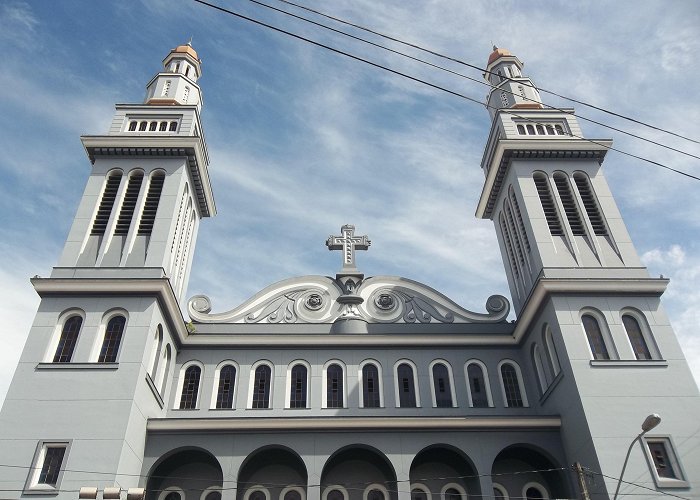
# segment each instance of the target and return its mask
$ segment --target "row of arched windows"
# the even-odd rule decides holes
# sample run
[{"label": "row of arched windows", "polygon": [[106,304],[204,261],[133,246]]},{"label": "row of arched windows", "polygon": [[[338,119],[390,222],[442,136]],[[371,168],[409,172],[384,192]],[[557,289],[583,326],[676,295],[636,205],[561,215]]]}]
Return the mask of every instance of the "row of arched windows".
[{"label": "row of arched windows", "polygon": [[[590,308],[582,310],[580,317],[593,360],[611,360],[620,359],[607,322],[604,315],[600,311]],[[637,310],[629,309],[623,309],[620,314],[620,318],[635,359],[642,360],[660,359],[660,355],[649,326],[643,314]]]},{"label": "row of arched windows", "polygon": [[[385,406],[382,367],[376,360],[366,360],[358,365],[358,407],[363,408],[381,408]],[[347,368],[340,360],[330,360],[322,368],[322,408],[348,408]],[[417,366],[411,360],[400,360],[394,364],[394,400],[397,408],[412,408],[421,407],[421,398],[416,374]],[[269,361],[261,360],[251,366],[246,407],[254,409],[271,408],[275,366]],[[310,394],[311,364],[298,359],[287,366],[285,408],[311,408]],[[439,408],[458,407],[451,364],[444,360],[436,360],[429,364],[430,385],[432,406]],[[237,390],[238,364],[230,359],[219,364],[215,370],[213,395],[210,407],[214,409],[234,409]],[[487,369],[483,362],[473,359],[464,364],[469,407],[494,407]],[[190,361],[182,366],[180,371],[179,394],[176,400],[176,409],[195,409],[201,406],[199,402],[204,365],[198,361]],[[504,407],[519,407],[528,406],[520,367],[513,360],[502,360],[498,366]]]},{"label": "row of arched windows", "polygon": [[562,124],[537,123],[533,124],[528,123],[526,124],[516,124],[519,135],[552,135],[550,136],[558,135],[567,135],[563,128]]},{"label": "row of arched windows", "polygon": [[[552,186],[548,175],[542,171],[533,172],[533,178],[551,235],[564,235],[562,216],[567,222],[572,234],[576,236],[585,236],[588,231],[584,219],[584,213],[594,234],[598,236],[608,236],[608,228],[589,178],[585,173],[578,171],[573,173],[573,183],[566,172],[557,171],[552,174],[552,179],[557,192],[563,213],[562,215],[552,193]],[[583,206],[579,206],[579,199]]]},{"label": "row of arched windows", "polygon": [[[105,314],[99,326],[89,362],[108,363],[116,362],[127,322],[127,314],[123,311],[111,311]],[[59,363],[68,363],[72,361],[84,323],[85,313],[81,310],[73,310],[64,313],[56,328],[46,356],[48,362]]]},{"label": "row of arched windows", "polygon": [[178,127],[178,122],[176,121],[154,120],[150,121],[144,120],[136,121],[138,120],[131,120],[128,124],[128,131],[151,132],[176,132]]}]

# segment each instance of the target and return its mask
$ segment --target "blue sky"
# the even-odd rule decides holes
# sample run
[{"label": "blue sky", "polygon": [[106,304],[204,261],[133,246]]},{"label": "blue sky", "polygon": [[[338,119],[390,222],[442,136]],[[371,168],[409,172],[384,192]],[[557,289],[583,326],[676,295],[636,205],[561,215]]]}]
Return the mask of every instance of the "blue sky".
[{"label": "blue sky", "polygon": [[[185,0],[162,0],[117,2],[4,0],[0,5],[0,42],[3,46],[0,73],[0,108],[4,124],[0,140],[0,220],[4,235],[0,244],[0,306],[4,323],[4,346],[0,353],[0,401],[5,394],[38,303],[28,277],[49,274],[61,250],[90,168],[78,136],[106,133],[116,103],[142,102],[145,86],[171,48],[192,38],[203,62],[204,127],[211,160],[210,170],[219,215],[201,224],[188,295],[208,294],[216,311],[231,309],[270,283],[292,276],[306,274],[333,275],[340,266],[340,256],[325,249],[324,240],[347,222],[372,239],[372,247],[358,256],[358,266],[368,275],[400,275],[429,284],[468,309],[482,311],[490,294],[509,294],[492,223],[473,217],[483,179],[479,165],[490,123],[485,108]],[[700,66],[700,10],[695,2],[558,2],[303,0],[306,5],[484,67],[493,43],[509,49],[526,63],[525,72],[538,85],[700,140],[700,103],[693,85]],[[640,255],[653,274],[672,278],[663,300],[695,375],[700,381],[700,244],[700,183],[611,151],[604,162],[604,170]],[[487,88],[323,31],[242,0],[219,0],[219,4],[484,101]],[[614,138],[616,147],[700,176],[700,161],[582,121],[587,138]],[[700,155],[700,146],[577,105],[577,113]],[[481,79],[480,72],[431,58],[433,62]],[[558,107],[572,104],[543,93],[544,102]],[[292,10],[275,0],[269,3]]]}]

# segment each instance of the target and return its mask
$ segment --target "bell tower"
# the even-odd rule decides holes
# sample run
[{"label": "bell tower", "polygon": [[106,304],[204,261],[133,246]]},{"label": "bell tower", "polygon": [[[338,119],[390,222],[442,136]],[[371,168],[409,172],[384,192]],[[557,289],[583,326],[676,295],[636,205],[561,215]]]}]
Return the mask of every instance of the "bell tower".
[{"label": "bell tower", "polygon": [[200,118],[202,104],[201,91],[197,82],[201,74],[201,62],[190,43],[173,48],[163,61],[163,70],[153,77],[147,86],[146,97],[143,104],[118,104],[107,135],[85,136],[81,139],[92,165],[92,171],[57,268],[59,274],[67,268],[94,269],[100,276],[118,269],[138,276],[163,274],[167,278],[180,301],[186,289],[200,219],[216,214],[208,172],[209,161]]},{"label": "bell tower", "polygon": [[516,312],[522,308],[538,278],[544,276],[591,277],[605,271],[605,276],[643,278],[648,276],[641,264],[601,170],[601,165],[612,142],[607,139],[585,139],[572,109],[548,109],[542,104],[538,90],[529,78],[522,75],[523,63],[506,49],[494,47],[484,76],[492,86],[487,98],[487,107],[492,119],[492,125],[482,164],[486,179],[477,210],[477,217],[494,220]]}]

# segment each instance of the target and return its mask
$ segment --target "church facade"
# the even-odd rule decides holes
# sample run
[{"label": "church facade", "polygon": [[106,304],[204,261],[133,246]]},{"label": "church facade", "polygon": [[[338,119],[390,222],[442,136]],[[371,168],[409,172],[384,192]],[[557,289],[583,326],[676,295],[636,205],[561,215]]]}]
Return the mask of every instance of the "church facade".
[{"label": "church facade", "polygon": [[620,495],[696,497],[700,491],[700,396],[660,300],[669,280],[650,277],[639,259],[600,167],[612,141],[585,138],[572,111],[545,107],[519,59],[504,49],[493,48],[484,77],[492,84],[486,103],[492,123],[481,166],[486,177],[475,215],[494,221],[517,319],[509,323],[510,302],[502,296],[485,297],[485,311],[467,311],[434,289],[410,279],[386,276],[364,277],[354,255],[372,244],[360,229],[347,224],[325,244],[340,253],[342,267],[335,277],[302,275],[271,285],[238,307],[216,314],[205,295],[187,300],[188,322],[181,313],[200,221],[216,214],[207,150],[201,126],[200,59],[190,44],[174,48],[163,61],[163,69],[149,82],[144,103],[118,105],[107,135],[81,137],[93,168],[61,256],[50,277],[30,280],[42,300],[0,416],[0,480],[6,499],[35,497],[176,500],[447,500],[474,498],[613,498],[624,466]]}]

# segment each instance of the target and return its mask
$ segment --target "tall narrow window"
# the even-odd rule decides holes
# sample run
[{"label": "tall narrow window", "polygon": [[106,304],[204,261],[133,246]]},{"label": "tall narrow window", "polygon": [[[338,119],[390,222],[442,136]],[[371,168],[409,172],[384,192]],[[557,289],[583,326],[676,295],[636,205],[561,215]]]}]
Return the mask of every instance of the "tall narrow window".
[{"label": "tall narrow window", "polygon": [[91,234],[96,235],[104,235],[115,201],[121,181],[122,175],[121,171],[113,171],[108,174],[105,185],[95,219],[92,227]]},{"label": "tall narrow window", "polygon": [[399,398],[399,406],[403,408],[412,408],[417,406],[416,397],[413,368],[408,363],[402,363],[397,368],[397,378]]},{"label": "tall narrow window", "polygon": [[161,396],[165,396],[165,392],[167,387],[168,379],[170,375],[170,367],[172,359],[171,346],[167,344],[163,356],[163,368],[159,377],[159,383],[158,385]]},{"label": "tall narrow window", "polygon": [[515,213],[520,231],[520,235],[524,243],[527,252],[530,252],[531,248],[523,220],[517,197],[511,185],[509,191],[510,199]]},{"label": "tall narrow window", "polygon": [[441,363],[435,363],[432,368],[433,384],[435,395],[435,406],[441,408],[453,407],[452,392],[449,373],[447,366]]},{"label": "tall narrow window", "polygon": [[584,205],[585,210],[587,214],[592,227],[596,235],[604,236],[608,234],[606,225],[588,177],[584,174],[580,172],[576,172],[573,176],[575,182]]},{"label": "tall narrow window", "polygon": [[637,360],[648,360],[652,359],[650,351],[639,324],[636,318],[628,314],[622,315],[622,320],[634,353]]},{"label": "tall narrow window", "polygon": [[504,204],[504,208],[506,213],[506,218],[509,227],[511,231],[513,241],[520,264],[524,268],[525,263],[524,258],[523,246],[522,246],[518,232],[515,225],[515,222],[510,204],[506,201]]},{"label": "tall narrow window", "polygon": [[574,235],[584,235],[585,233],[584,226],[579,211],[577,202],[573,194],[568,176],[562,172],[557,172],[552,175],[569,224]]},{"label": "tall narrow window", "polygon": [[132,121],[129,123],[129,127],[128,130],[131,131],[136,131],[137,126],[137,122],[136,121]]},{"label": "tall narrow window", "polygon": [[61,363],[70,362],[75,349],[75,348],[82,324],[83,318],[76,315],[69,318],[64,322],[56,351],[52,361],[55,363]]},{"label": "tall narrow window", "polygon": [[177,131],[177,122],[175,121],[171,121],[169,125],[169,131],[173,132]]},{"label": "tall narrow window", "polygon": [[546,174],[539,172],[534,172],[533,178],[549,229],[552,235],[564,235],[558,211],[551,193],[549,182]]},{"label": "tall narrow window", "polygon": [[159,123],[159,131],[167,131],[168,123],[164,121]]},{"label": "tall narrow window", "polygon": [[589,314],[584,314],[582,317],[582,322],[589,344],[594,360],[609,360],[610,356],[602,333],[597,319]]},{"label": "tall narrow window", "polygon": [[150,373],[151,379],[155,381],[160,359],[163,341],[163,332],[162,325],[158,324],[156,331],[153,347],[153,355],[152,353],[153,361],[151,367]]},{"label": "tall narrow window", "polygon": [[68,443],[43,442],[40,446],[34,459],[32,470],[29,483],[29,489],[34,490],[47,492],[57,488],[61,475],[61,471],[68,447]]},{"label": "tall narrow window", "polygon": [[142,214],[138,230],[138,235],[150,235],[152,231],[154,224],[165,177],[164,173],[161,171],[156,171],[151,176],[147,195],[145,200]]},{"label": "tall narrow window", "polygon": [[526,135],[526,132],[524,126],[520,124],[518,124],[517,127],[518,133],[521,135]]},{"label": "tall narrow window", "polygon": [[133,218],[135,208],[143,179],[143,171],[137,170],[130,175],[115,230],[115,235],[127,235]]},{"label": "tall narrow window", "polygon": [[337,364],[332,364],[327,367],[326,373],[327,385],[326,404],[327,408],[343,408],[344,404],[343,397],[344,393],[343,382],[343,370],[341,366]]},{"label": "tall narrow window", "polygon": [[183,104],[187,104],[189,96],[190,88],[189,86],[185,86],[183,94],[183,100],[182,98]]},{"label": "tall narrow window", "polygon": [[162,92],[162,96],[168,96],[171,85],[171,80],[166,80],[163,86]]},{"label": "tall narrow window", "polygon": [[139,131],[146,131],[148,124],[146,121],[143,121],[139,123]]},{"label": "tall narrow window", "polygon": [[474,361],[468,365],[467,370],[468,381],[471,399],[471,407],[484,408],[489,406],[486,381],[482,367]]},{"label": "tall narrow window", "polygon": [[216,408],[219,409],[231,409],[233,406],[234,393],[236,370],[233,365],[226,365],[219,370],[219,379],[217,391]]},{"label": "tall narrow window", "polygon": [[98,362],[114,362],[116,361],[124,330],[126,319],[124,316],[119,315],[111,318],[107,324],[101,349],[98,358]]},{"label": "tall narrow window", "polygon": [[270,408],[271,368],[267,365],[260,365],[256,368],[255,373],[252,400],[252,408]]},{"label": "tall narrow window", "polygon": [[373,363],[369,363],[363,366],[362,371],[363,408],[375,408],[380,407],[381,402],[380,398],[379,375],[377,367]]},{"label": "tall narrow window", "polygon": [[195,409],[197,406],[199,387],[201,375],[201,369],[198,365],[193,365],[188,367],[185,371],[183,379],[181,396],[179,408],[182,409]]},{"label": "tall narrow window", "polygon": [[560,364],[558,356],[554,342],[552,332],[549,326],[545,326],[543,338],[551,370],[552,370],[553,377],[557,377],[561,370]]},{"label": "tall narrow window", "polygon": [[510,103],[509,102],[508,96],[505,92],[501,92],[501,94],[500,94],[503,107],[509,107]]},{"label": "tall narrow window", "polygon": [[156,131],[157,129],[158,123],[154,121],[155,122],[150,122],[149,127],[149,131]]},{"label": "tall narrow window", "polygon": [[534,344],[531,352],[532,356],[533,365],[535,369],[538,378],[539,384],[542,394],[546,392],[548,384],[541,358],[540,346],[538,344]]},{"label": "tall narrow window", "polygon": [[506,407],[523,407],[524,405],[519,381],[515,367],[509,363],[503,363],[501,366],[501,375],[505,399]]},{"label": "tall narrow window", "polygon": [[512,272],[515,278],[519,278],[519,272],[516,259],[513,245],[511,237],[503,213],[501,213],[499,217],[499,221],[501,228],[501,233],[502,233]]},{"label": "tall narrow window", "polygon": [[307,368],[301,364],[297,364],[291,369],[290,392],[290,408],[307,408]]}]

